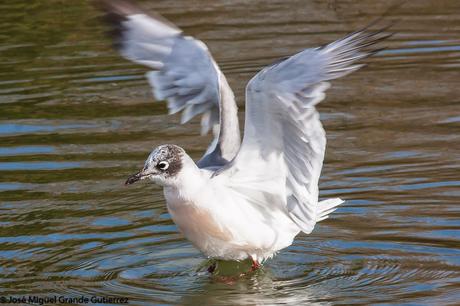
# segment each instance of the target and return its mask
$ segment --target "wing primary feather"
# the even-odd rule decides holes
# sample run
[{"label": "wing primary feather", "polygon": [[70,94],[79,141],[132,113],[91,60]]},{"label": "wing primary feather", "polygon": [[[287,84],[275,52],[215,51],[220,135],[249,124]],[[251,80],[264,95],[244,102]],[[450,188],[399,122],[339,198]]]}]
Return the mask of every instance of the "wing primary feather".
[{"label": "wing primary feather", "polygon": [[181,119],[182,124],[201,114],[201,133],[207,132],[212,128],[216,139],[211,144],[203,157],[198,163],[199,168],[221,166],[233,159],[240,145],[239,125],[237,115],[237,109],[233,93],[224,76],[215,62],[205,44],[199,40],[189,36],[184,36],[182,30],[158,14],[147,11],[133,1],[125,0],[92,0],[95,4],[105,12],[105,19],[111,26],[113,40],[121,55],[127,59],[155,70],[147,73],[148,80],[153,89],[154,96],[158,100],[166,100],[169,114],[182,112]]},{"label": "wing primary feather", "polygon": [[[393,34],[387,34],[388,26],[375,31],[368,30],[372,24],[362,30],[351,33],[343,38],[319,48],[306,49],[282,61],[277,62],[265,68],[252,78],[246,89],[246,124],[242,147],[234,161],[214,176],[226,175],[230,186],[245,191],[233,181],[244,181],[257,187],[258,184],[250,182],[277,172],[283,174],[271,180],[274,185],[284,186],[284,202],[280,203],[280,209],[284,209],[298,228],[306,233],[311,232],[316,222],[323,220],[343,202],[339,199],[318,203],[318,185],[325,152],[326,140],[325,133],[314,105],[323,100],[329,85],[328,81],[344,76],[361,68],[366,64],[361,61],[383,50],[377,45],[388,38]],[[273,198],[276,194],[270,194],[270,190],[259,190],[266,198]],[[251,160],[255,158],[262,161],[251,167]]]}]

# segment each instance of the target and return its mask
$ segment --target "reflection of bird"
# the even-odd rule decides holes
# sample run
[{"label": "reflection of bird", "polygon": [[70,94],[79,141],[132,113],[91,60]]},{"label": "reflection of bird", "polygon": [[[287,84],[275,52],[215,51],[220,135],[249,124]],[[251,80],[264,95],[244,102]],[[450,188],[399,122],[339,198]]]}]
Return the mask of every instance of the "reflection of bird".
[{"label": "reflection of bird", "polygon": [[319,48],[307,49],[260,71],[249,83],[246,90],[246,113],[244,137],[241,143],[234,96],[224,76],[202,42],[182,34],[181,30],[158,15],[148,14],[129,2],[121,0],[103,1],[108,18],[115,26],[116,45],[125,58],[152,68],[147,77],[158,100],[167,100],[170,113],[182,112],[182,123],[202,113],[202,133],[212,128],[216,138],[201,159],[196,164],[183,149],[175,145],[160,145],[150,154],[142,170],[128,178],[126,185],[147,178],[163,187],[168,209],[172,218],[184,235],[208,257],[230,260],[252,259],[254,268],[278,251],[290,245],[299,232],[310,233],[317,222],[323,220],[344,201],[337,198],[318,202],[318,184],[324,156],[326,139],[315,105],[324,99],[329,80],[344,76],[364,66],[357,62],[377,52],[370,47],[388,36],[379,31],[362,30]]}]

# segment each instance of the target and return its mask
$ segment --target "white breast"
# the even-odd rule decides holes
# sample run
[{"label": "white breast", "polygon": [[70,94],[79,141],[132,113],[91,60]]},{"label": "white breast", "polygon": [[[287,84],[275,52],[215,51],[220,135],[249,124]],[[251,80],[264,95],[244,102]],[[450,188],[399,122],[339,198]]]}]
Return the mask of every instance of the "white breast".
[{"label": "white breast", "polygon": [[185,199],[183,195],[172,188],[165,188],[164,191],[167,203],[168,210],[173,220],[184,235],[188,239],[202,252],[209,257],[231,260],[241,260],[250,256],[262,259],[272,256],[275,252],[291,244],[294,237],[299,231],[285,213],[278,211],[266,211],[222,190],[211,188],[206,188]]}]

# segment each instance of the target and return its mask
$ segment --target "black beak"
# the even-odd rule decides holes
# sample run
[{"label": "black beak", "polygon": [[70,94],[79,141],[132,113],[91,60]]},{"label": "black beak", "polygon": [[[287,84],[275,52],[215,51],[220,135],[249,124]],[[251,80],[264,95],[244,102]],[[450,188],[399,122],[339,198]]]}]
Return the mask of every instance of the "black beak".
[{"label": "black beak", "polygon": [[125,183],[125,185],[129,185],[134,183],[140,180],[144,175],[142,171],[140,171],[136,173],[128,177],[128,178]]}]

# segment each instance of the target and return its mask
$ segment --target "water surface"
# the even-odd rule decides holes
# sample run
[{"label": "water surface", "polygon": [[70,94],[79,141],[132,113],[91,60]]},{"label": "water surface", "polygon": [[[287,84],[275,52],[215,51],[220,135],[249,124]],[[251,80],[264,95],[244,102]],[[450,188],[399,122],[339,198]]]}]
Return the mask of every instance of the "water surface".
[{"label": "water surface", "polygon": [[[9,0],[1,4],[0,53],[0,289],[1,295],[112,295],[127,296],[133,305],[167,304],[236,305],[272,304],[455,305],[460,299],[460,97],[460,2],[453,0],[413,1],[392,12],[387,19],[400,21],[392,28],[396,33],[385,50],[369,61],[369,67],[333,83],[327,98],[319,107],[328,136],[327,154],[320,184],[322,198],[341,197],[348,201],[327,220],[319,224],[311,235],[299,235],[292,246],[282,251],[260,271],[233,281],[222,281],[203,272],[204,257],[180,235],[167,212],[160,188],[145,184],[123,187],[126,177],[139,168],[152,148],[163,143],[177,143],[198,159],[211,139],[199,137],[199,119],[180,127],[178,117],[167,117],[165,104],[154,102],[144,77],[145,69],[126,61],[111,49],[111,42],[103,35],[107,28],[97,18],[101,14],[84,1],[35,0],[31,1]],[[206,41],[234,89],[240,108],[240,119],[244,118],[244,85],[258,70],[280,57],[339,38],[379,17],[390,5],[384,2],[347,0],[339,1],[230,1],[143,1],[148,8],[160,12],[190,34]]]}]

